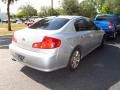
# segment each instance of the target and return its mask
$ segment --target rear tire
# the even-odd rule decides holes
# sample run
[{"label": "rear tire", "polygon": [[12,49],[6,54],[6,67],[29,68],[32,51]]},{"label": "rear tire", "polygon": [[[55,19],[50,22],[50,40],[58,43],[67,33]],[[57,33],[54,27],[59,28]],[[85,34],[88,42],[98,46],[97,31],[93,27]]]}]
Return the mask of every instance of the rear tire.
[{"label": "rear tire", "polygon": [[105,36],[106,35],[104,35],[100,45],[100,47],[103,47],[105,42],[105,38],[106,40]]},{"label": "rear tire", "polygon": [[68,66],[67,66],[70,71],[73,71],[77,69],[80,63],[81,57],[80,48],[75,48],[77,49],[74,49],[70,57],[69,61]]}]

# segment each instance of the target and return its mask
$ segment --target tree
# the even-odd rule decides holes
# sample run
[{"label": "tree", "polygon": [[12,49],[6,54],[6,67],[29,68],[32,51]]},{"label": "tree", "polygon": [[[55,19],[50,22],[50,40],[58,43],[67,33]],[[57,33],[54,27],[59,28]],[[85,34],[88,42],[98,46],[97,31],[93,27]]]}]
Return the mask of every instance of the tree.
[{"label": "tree", "polygon": [[10,18],[15,19],[16,17],[16,15],[15,14],[11,14],[10,17]]},{"label": "tree", "polygon": [[48,11],[47,15],[50,16],[58,16],[59,15],[59,11],[58,13],[57,9],[49,8]]},{"label": "tree", "polygon": [[106,0],[97,0],[99,1],[96,0],[97,3],[98,1],[98,10],[101,10]]},{"label": "tree", "polygon": [[21,11],[17,13],[16,16],[17,18],[21,18],[25,17],[25,14]]},{"label": "tree", "polygon": [[20,8],[20,13],[18,14],[21,14],[27,17],[36,16],[37,14],[37,10],[35,8],[28,4],[29,5],[23,6]]},{"label": "tree", "polygon": [[64,0],[62,4],[62,7],[65,14],[70,15],[77,15],[79,11],[79,7],[78,0]]},{"label": "tree", "polygon": [[14,2],[18,0],[2,0],[2,2],[7,3],[7,9],[8,21],[8,31],[11,31],[11,27],[10,16],[10,4],[14,3]]},{"label": "tree", "polygon": [[48,7],[41,7],[39,12],[38,15],[39,16],[41,17],[48,16],[47,14],[48,12]]},{"label": "tree", "polygon": [[97,11],[93,2],[91,1],[93,0],[85,0],[81,2],[79,6],[79,15],[80,15],[92,18],[93,17],[97,14]]},{"label": "tree", "polygon": [[99,13],[107,13],[105,14],[112,13],[119,14],[120,16],[120,9],[119,11],[120,5],[120,0],[99,0],[98,4],[99,3],[98,5],[102,7],[100,8],[99,9]]},{"label": "tree", "polygon": [[119,14],[120,16],[120,0],[108,0],[108,3],[113,13]]},{"label": "tree", "polygon": [[108,3],[106,3],[102,6],[102,10],[101,8],[100,13],[108,14],[113,13],[113,11],[111,7]]},{"label": "tree", "polygon": [[59,9],[55,9],[48,7],[41,7],[40,12],[39,10],[38,16],[42,17],[51,16],[56,16],[60,14],[58,10]]}]

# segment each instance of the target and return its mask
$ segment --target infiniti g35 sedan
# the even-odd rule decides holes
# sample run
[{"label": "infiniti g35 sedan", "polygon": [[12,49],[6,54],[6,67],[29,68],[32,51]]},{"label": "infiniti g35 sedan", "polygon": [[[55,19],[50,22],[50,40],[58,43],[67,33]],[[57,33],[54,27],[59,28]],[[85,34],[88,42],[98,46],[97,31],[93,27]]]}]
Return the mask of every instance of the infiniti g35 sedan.
[{"label": "infiniti g35 sedan", "polygon": [[104,39],[104,31],[95,26],[95,24],[88,18],[81,16],[59,16],[52,19],[43,19],[35,23],[29,27],[25,29],[14,32],[14,34],[12,38],[12,42],[9,46],[10,52],[13,57],[13,60],[17,61],[27,66],[41,71],[48,72],[53,71],[58,69],[67,67],[70,71],[73,71],[78,68],[79,65],[82,58],[98,47],[102,45],[103,45]]}]

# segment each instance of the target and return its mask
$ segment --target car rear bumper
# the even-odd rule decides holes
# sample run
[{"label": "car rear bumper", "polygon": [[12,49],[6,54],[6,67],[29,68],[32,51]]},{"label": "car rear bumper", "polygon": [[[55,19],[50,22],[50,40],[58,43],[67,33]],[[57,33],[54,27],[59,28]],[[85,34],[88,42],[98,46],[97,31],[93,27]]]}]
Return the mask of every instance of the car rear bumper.
[{"label": "car rear bumper", "polygon": [[9,47],[10,52],[14,59],[25,65],[38,70],[46,72],[47,72],[53,71],[60,68],[62,67],[58,67],[57,64],[57,55],[55,54],[38,53],[26,50],[16,46],[12,44],[10,44]]}]

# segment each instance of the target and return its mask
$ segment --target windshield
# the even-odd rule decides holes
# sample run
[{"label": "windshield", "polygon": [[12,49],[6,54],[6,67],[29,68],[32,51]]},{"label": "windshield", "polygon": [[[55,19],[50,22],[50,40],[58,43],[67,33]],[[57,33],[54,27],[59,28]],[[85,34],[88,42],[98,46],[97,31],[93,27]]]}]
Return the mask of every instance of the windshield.
[{"label": "windshield", "polygon": [[59,29],[65,25],[69,20],[70,19],[62,18],[56,18],[52,19],[43,19],[37,22],[28,28],[37,29],[50,30],[55,30]]},{"label": "windshield", "polygon": [[96,20],[101,21],[111,21],[112,20],[112,16],[109,16],[105,15],[103,16],[98,16],[96,19]]}]

